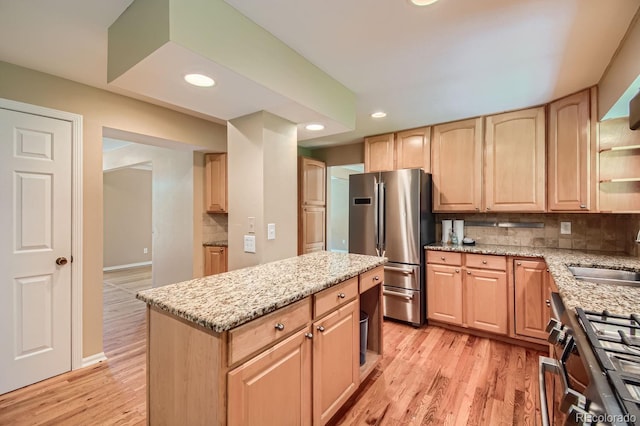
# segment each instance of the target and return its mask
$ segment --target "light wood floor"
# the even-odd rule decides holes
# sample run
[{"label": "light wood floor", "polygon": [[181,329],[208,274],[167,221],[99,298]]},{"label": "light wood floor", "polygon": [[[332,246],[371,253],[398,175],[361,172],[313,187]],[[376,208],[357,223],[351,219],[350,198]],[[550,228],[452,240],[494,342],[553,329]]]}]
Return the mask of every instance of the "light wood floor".
[{"label": "light wood floor", "polygon": [[[385,356],[380,369],[364,384],[357,397],[353,399],[333,422],[340,425],[517,425],[536,424],[539,417],[537,386],[537,366],[538,352],[487,339],[474,337],[435,327],[416,328],[393,322],[385,322]],[[62,424],[67,425],[136,425],[145,423],[145,305],[134,298],[135,292],[150,285],[150,270],[132,270],[127,273],[105,273],[104,298],[105,325],[104,344],[107,361],[91,367],[61,375],[19,390],[0,396],[0,425]]]}]

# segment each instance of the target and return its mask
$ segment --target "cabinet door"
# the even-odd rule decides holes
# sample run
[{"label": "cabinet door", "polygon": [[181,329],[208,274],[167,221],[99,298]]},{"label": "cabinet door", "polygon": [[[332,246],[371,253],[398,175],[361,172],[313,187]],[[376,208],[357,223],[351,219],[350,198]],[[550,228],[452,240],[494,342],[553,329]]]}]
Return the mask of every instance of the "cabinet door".
[{"label": "cabinet door", "polygon": [[426,293],[427,301],[427,318],[458,325],[462,325],[463,321],[462,312],[462,279],[461,268],[457,266],[448,266],[427,264],[427,271]]},{"label": "cabinet door", "polygon": [[305,328],[272,348],[255,357],[228,373],[228,409],[227,416],[229,425],[253,425],[264,424],[268,420],[269,424],[280,425],[311,425],[311,341],[306,335],[309,331]]},{"label": "cabinet door", "polygon": [[205,247],[205,275],[211,275],[220,273],[227,272],[227,251],[225,247]]},{"label": "cabinet door", "polygon": [[301,213],[299,233],[299,254],[310,253],[316,251],[320,251],[325,249],[325,215],[326,211],[325,207],[303,207]]},{"label": "cabinet door", "polygon": [[205,207],[207,212],[216,213],[227,213],[227,154],[207,154],[205,157]]},{"label": "cabinet door", "polygon": [[551,211],[570,211],[589,210],[591,202],[590,192],[591,186],[590,177],[593,172],[590,167],[591,163],[590,112],[589,89],[559,100],[549,104],[548,163],[548,206]]},{"label": "cabinet door", "polygon": [[313,354],[313,409],[314,425],[325,425],[337,411],[355,391],[359,385],[359,305],[356,299],[321,320],[314,323]]},{"label": "cabinet door", "polygon": [[430,137],[431,127],[424,127],[422,128],[414,129],[397,133],[395,143],[395,158],[396,160],[395,169],[416,168],[422,168],[426,173],[431,173],[431,150]]},{"label": "cabinet door", "polygon": [[304,157],[300,157],[299,162],[299,202],[304,206],[314,205],[317,206],[325,206],[326,202],[326,166],[324,162]]},{"label": "cabinet door", "polygon": [[434,126],[432,140],[433,206],[433,211],[480,211],[482,199],[482,118],[467,120]]},{"label": "cabinet door", "polygon": [[515,333],[521,335],[546,340],[548,334],[545,329],[550,317],[550,311],[545,302],[549,296],[549,282],[547,278],[546,265],[544,261],[534,261],[516,260],[514,267],[515,314]]},{"label": "cabinet door", "polygon": [[513,211],[544,212],[546,207],[545,196],[546,191],[545,154],[545,116],[544,107],[540,107],[486,117],[485,160],[485,211]]},{"label": "cabinet door", "polygon": [[394,134],[387,134],[365,138],[364,143],[364,160],[365,172],[390,171],[395,169],[394,150]]},{"label": "cabinet door", "polygon": [[471,328],[487,331],[498,334],[507,335],[508,312],[507,307],[508,304],[506,272],[476,269],[467,269],[465,276],[465,290],[466,324]]}]

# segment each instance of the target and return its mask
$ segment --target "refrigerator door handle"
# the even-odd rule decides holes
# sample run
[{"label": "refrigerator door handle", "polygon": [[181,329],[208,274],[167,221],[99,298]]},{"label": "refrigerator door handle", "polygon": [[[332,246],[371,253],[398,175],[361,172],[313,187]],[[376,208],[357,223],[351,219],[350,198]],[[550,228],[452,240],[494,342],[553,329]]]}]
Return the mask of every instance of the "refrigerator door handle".
[{"label": "refrigerator door handle", "polygon": [[376,178],[374,178],[374,207],[375,205],[374,212],[374,237],[376,253],[377,256],[380,256],[380,246],[379,223],[379,202],[378,204],[379,198],[379,184]]},{"label": "refrigerator door handle", "polygon": [[379,226],[378,235],[380,251],[380,256],[384,257],[386,252],[385,248],[386,242],[386,235],[385,204],[385,185],[383,181],[378,184],[379,187],[378,194],[378,218]]}]

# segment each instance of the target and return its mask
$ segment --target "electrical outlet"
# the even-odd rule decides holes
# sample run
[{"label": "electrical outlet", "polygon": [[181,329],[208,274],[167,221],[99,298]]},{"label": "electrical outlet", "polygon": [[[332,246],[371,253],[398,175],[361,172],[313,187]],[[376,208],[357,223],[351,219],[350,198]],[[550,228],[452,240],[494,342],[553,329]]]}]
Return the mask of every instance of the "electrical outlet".
[{"label": "electrical outlet", "polygon": [[255,233],[255,217],[248,217],[248,232],[251,233]]},{"label": "electrical outlet", "polygon": [[148,254],[148,248],[144,247],[146,248],[143,248],[143,252],[144,254]]},{"label": "electrical outlet", "polygon": [[276,227],[275,223],[271,223],[267,225],[267,239],[270,240],[274,240],[276,237]]},{"label": "electrical outlet", "polygon": [[244,238],[244,252],[249,253],[256,253],[256,239],[255,235],[245,235]]},{"label": "electrical outlet", "polygon": [[560,222],[560,234],[569,235],[571,234],[571,222]]}]

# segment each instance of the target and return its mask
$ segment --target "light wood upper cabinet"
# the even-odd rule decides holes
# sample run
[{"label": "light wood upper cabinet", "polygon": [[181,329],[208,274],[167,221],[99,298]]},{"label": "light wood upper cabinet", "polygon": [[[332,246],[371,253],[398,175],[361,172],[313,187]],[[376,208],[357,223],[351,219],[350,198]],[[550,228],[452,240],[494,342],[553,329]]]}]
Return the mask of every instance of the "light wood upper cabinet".
[{"label": "light wood upper cabinet", "polygon": [[485,156],[485,211],[503,211],[544,212],[546,207],[545,141],[545,107],[539,107],[500,114],[486,117]]},{"label": "light wood upper cabinet", "polygon": [[228,404],[227,419],[229,425],[251,425],[264,424],[266,418],[273,425],[311,425],[311,379],[312,375],[311,340],[306,337],[307,327],[272,348],[255,357],[228,373]]},{"label": "light wood upper cabinet", "polygon": [[326,206],[326,166],[324,162],[305,157],[299,157],[299,166],[300,202],[304,205]]},{"label": "light wood upper cabinet", "polygon": [[395,143],[395,169],[422,168],[426,173],[431,173],[431,150],[430,137],[431,127],[424,127],[396,133]]},{"label": "light wood upper cabinet", "polygon": [[433,195],[433,208],[434,212],[455,211],[480,211],[482,200],[482,119],[478,118],[434,126],[431,143],[432,149]]},{"label": "light wood upper cabinet", "polygon": [[369,137],[364,139],[364,158],[365,172],[390,171],[395,169],[394,155],[395,151],[395,142],[394,133],[387,134]]},{"label": "light wood upper cabinet", "polygon": [[548,176],[548,210],[553,211],[571,211],[590,210],[595,207],[595,196],[591,191],[596,189],[592,178],[595,174],[595,148],[592,144],[592,126],[590,106],[590,90],[580,92],[553,102],[549,104],[548,152],[547,158]]},{"label": "light wood upper cabinet", "polygon": [[205,154],[205,207],[208,213],[227,213],[228,209],[227,204],[227,153],[220,154]]},{"label": "light wood upper cabinet", "polygon": [[[359,354],[360,345],[359,340],[359,317],[358,300],[354,300],[314,323],[313,354],[313,409],[314,425],[325,425],[331,418],[356,390],[360,383]],[[273,423],[277,424],[288,424],[286,423]]]},{"label": "light wood upper cabinet", "polygon": [[549,297],[550,289],[549,277],[546,268],[546,263],[541,260],[514,260],[514,267],[515,316],[515,334],[535,338],[546,341],[548,334],[545,329],[550,317],[550,308],[546,306],[546,301]]},{"label": "light wood upper cabinet", "polygon": [[227,267],[228,263],[227,258],[227,247],[205,247],[205,276],[210,275],[227,272]]},{"label": "light wood upper cabinet", "polygon": [[298,254],[303,254],[325,249],[326,233],[326,166],[324,162],[300,156],[298,166],[298,197],[299,201],[298,220]]}]

